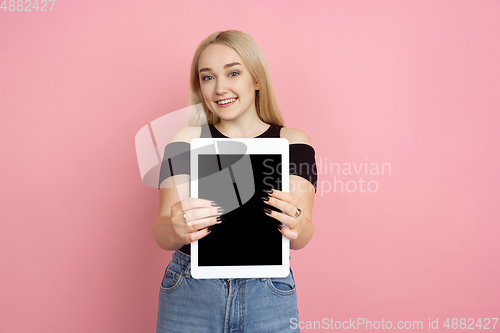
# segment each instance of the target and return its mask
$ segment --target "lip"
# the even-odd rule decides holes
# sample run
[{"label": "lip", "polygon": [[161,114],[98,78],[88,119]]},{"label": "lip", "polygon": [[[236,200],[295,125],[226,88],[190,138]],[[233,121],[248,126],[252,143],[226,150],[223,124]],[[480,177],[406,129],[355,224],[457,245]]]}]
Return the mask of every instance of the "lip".
[{"label": "lip", "polygon": [[232,105],[239,99],[236,97],[228,97],[230,98],[226,98],[218,100],[219,101],[230,99],[235,99],[235,101],[233,101],[233,102],[221,105],[216,102],[218,101],[214,102],[218,105],[216,106],[223,107],[227,107]]}]

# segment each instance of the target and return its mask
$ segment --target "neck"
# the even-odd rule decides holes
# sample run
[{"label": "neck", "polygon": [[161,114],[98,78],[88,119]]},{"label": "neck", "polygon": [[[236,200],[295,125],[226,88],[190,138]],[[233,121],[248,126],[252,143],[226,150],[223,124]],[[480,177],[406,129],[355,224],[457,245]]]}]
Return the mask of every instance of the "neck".
[{"label": "neck", "polygon": [[227,120],[220,119],[220,121],[214,125],[221,133],[228,137],[233,138],[252,138],[257,136],[264,132],[270,126],[264,122],[257,116],[256,112],[252,113],[248,113],[248,115],[245,114],[235,119]]}]

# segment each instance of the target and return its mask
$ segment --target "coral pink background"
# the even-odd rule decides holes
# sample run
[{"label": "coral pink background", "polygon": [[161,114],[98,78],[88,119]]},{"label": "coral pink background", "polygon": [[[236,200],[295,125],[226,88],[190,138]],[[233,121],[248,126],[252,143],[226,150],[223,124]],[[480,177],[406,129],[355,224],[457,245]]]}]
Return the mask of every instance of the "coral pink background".
[{"label": "coral pink background", "polygon": [[[160,281],[172,253],[161,250],[151,235],[158,208],[158,190],[146,187],[141,182],[134,145],[135,134],[145,123],[187,106],[189,66],[198,43],[215,30],[238,29],[250,34],[260,45],[268,62],[278,101],[288,125],[308,132],[315,148],[317,163],[362,167],[361,174],[346,175],[322,171],[313,217],[317,232],[308,247],[292,253],[292,265],[296,279],[301,320],[312,321],[325,318],[343,321],[364,318],[373,321],[422,321],[427,329],[429,320],[439,319],[440,331],[449,331],[442,325],[447,318],[500,318],[499,222],[500,74],[500,5],[499,1],[426,0],[330,1],[94,1],[56,1],[51,12],[0,11],[1,202],[0,219],[0,333],[154,332]],[[372,164],[390,163],[391,174],[371,175]],[[349,191],[327,187],[336,181],[350,182]],[[354,187],[361,179],[371,182],[372,193]]]}]

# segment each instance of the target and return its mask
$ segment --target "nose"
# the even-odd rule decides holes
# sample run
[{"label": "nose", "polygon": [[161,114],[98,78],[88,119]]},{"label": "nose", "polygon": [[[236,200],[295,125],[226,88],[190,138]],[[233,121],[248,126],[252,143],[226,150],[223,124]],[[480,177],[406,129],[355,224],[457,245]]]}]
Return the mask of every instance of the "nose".
[{"label": "nose", "polygon": [[225,80],[223,79],[219,79],[217,80],[216,89],[216,94],[219,95],[223,95],[227,93],[228,92],[228,88]]}]

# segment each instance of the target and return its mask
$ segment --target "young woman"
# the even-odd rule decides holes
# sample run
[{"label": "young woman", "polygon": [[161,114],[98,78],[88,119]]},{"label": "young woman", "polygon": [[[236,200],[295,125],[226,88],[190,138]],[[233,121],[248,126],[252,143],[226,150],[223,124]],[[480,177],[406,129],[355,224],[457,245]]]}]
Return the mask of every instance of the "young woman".
[{"label": "young woman", "polygon": [[[262,193],[264,202],[282,212],[267,209],[266,213],[280,222],[279,231],[290,240],[291,249],[300,250],[310,241],[314,232],[312,214],[317,177],[313,146],[307,134],[298,129],[286,128],[276,101],[266,63],[258,45],[251,37],[239,31],[231,30],[213,33],[199,45],[192,62],[190,104],[202,104],[208,123],[201,126],[188,126],[174,134],[165,150],[188,151],[191,140],[198,137],[241,138],[276,137],[286,138],[290,143],[290,192],[286,193],[275,189],[268,193]],[[207,236],[215,224],[223,223],[223,211],[217,204],[203,199],[189,197],[189,161],[181,161],[179,165],[185,165],[184,170],[173,175],[168,175],[169,166],[163,162],[160,174],[160,209],[153,228],[156,241],[164,250],[175,250],[165,272],[160,289],[157,328],[157,332],[260,332],[296,332],[290,325],[298,319],[297,300],[292,270],[286,278],[239,279],[194,279],[190,273],[190,243]]]}]

